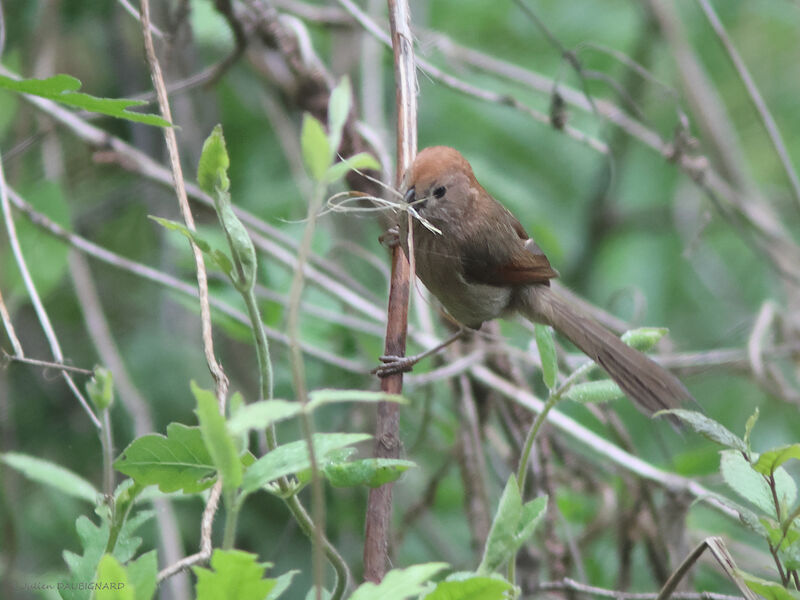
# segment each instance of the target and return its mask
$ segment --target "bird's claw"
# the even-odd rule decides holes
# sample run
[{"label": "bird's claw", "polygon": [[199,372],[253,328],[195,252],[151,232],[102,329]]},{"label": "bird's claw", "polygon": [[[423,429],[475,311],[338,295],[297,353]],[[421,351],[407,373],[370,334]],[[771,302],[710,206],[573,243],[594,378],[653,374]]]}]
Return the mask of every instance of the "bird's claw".
[{"label": "bird's claw", "polygon": [[388,248],[392,249],[400,245],[400,235],[398,226],[393,226],[385,232],[379,236],[378,241],[384,246]]},{"label": "bird's claw", "polygon": [[378,358],[383,364],[370,371],[371,374],[374,374],[382,378],[388,376],[411,371],[414,365],[418,361],[411,357],[406,357],[390,355],[385,355]]}]

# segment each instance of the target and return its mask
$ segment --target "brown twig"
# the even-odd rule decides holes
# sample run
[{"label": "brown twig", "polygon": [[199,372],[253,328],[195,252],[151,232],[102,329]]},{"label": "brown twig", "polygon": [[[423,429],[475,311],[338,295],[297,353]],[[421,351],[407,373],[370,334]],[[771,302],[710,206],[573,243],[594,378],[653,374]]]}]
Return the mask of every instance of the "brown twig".
[{"label": "brown twig", "polygon": [[[397,112],[397,157],[396,184],[400,187],[403,175],[413,162],[417,147],[416,119],[417,115],[416,94],[416,75],[408,0],[388,0],[390,23],[394,53],[394,63]],[[388,562],[390,529],[392,506],[392,483],[370,490],[367,509],[364,554],[364,576],[367,581],[379,582],[385,573]],[[386,355],[401,356],[405,355],[408,309],[410,269],[409,263],[398,244],[392,252],[392,271],[387,320],[387,331],[384,351]],[[396,403],[380,402],[377,412],[375,456],[381,458],[398,458],[400,449],[398,413],[399,407]],[[381,379],[381,390],[390,393],[400,393],[402,389],[402,372]]]}]

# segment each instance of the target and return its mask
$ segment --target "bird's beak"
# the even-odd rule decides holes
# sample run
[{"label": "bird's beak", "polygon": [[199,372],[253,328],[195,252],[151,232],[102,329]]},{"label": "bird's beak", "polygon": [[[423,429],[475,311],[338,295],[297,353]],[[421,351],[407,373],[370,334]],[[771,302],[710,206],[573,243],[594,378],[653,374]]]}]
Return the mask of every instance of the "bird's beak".
[{"label": "bird's beak", "polygon": [[409,204],[413,202],[415,199],[415,187],[413,186],[406,191],[404,198],[404,201]]}]

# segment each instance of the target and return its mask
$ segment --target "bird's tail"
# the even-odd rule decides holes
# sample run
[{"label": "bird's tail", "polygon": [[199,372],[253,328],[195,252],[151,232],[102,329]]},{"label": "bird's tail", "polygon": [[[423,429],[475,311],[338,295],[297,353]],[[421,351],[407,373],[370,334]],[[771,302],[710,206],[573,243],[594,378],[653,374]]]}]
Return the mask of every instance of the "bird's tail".
[{"label": "bird's tail", "polygon": [[642,353],[627,345],[597,322],[577,310],[550,288],[543,286],[529,286],[520,299],[519,309],[529,320],[549,325],[565,336],[577,347],[604,369],[641,411],[649,415],[660,410],[680,407],[683,403],[695,400],[679,379]]}]

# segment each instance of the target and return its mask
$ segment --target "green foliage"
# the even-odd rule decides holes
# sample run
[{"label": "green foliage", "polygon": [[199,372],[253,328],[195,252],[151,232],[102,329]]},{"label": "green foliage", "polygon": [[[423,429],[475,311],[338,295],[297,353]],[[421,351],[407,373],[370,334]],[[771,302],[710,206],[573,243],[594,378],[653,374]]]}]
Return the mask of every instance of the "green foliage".
[{"label": "green foliage", "polygon": [[341,462],[331,461],[324,466],[323,473],[332,485],[339,487],[350,487],[364,485],[375,488],[398,479],[408,469],[416,466],[414,462],[398,459],[390,459],[371,458],[348,462]]},{"label": "green foliage", "polygon": [[97,410],[102,411],[108,409],[113,401],[113,378],[111,372],[105,368],[98,366],[94,368],[94,374],[92,378],[86,385],[87,394]]},{"label": "green foliage", "polygon": [[113,555],[106,554],[102,558],[97,569],[97,585],[94,598],[98,600],[149,600],[154,596],[157,583],[157,558],[156,551],[151,551],[130,562],[127,566],[123,566]]},{"label": "green foliage", "polygon": [[82,83],[77,79],[68,75],[60,74],[44,79],[15,79],[0,75],[0,87],[16,92],[30,94],[52,100],[70,106],[88,111],[144,124],[162,127],[171,127],[170,123],[158,115],[138,113],[129,111],[127,107],[146,105],[147,101],[139,100],[100,98],[79,92]]},{"label": "green foliage", "polygon": [[[110,529],[107,519],[102,518],[99,527],[86,517],[81,515],[76,522],[76,528],[84,553],[80,555],[64,550],[63,557],[71,572],[67,582],[74,585],[66,586],[59,590],[63,600],[87,600],[92,592],[85,586],[86,582],[94,581],[101,559],[106,552]],[[116,543],[111,553],[118,563],[124,564],[132,559],[142,540],[133,534],[142,524],[154,516],[151,511],[142,511],[127,520],[121,530]],[[134,569],[135,580],[141,582],[143,592],[148,589],[146,573],[151,560],[155,563],[154,552],[152,558],[145,559],[140,566]]]},{"label": "green foliage", "polygon": [[502,495],[485,546],[482,560],[478,568],[478,574],[485,575],[491,573],[514,556],[516,552],[521,546],[533,533],[540,520],[544,516],[547,504],[547,496],[542,496],[523,504],[521,494],[515,476],[511,474]]},{"label": "green foliage", "polygon": [[698,412],[684,409],[672,409],[657,412],[656,416],[664,414],[671,414],[677,417],[687,424],[696,432],[702,435],[708,439],[720,445],[734,449],[740,452],[747,453],[748,449],[744,441],[719,423],[703,414]]},{"label": "green foliage", "polygon": [[51,486],[68,496],[74,497],[94,504],[99,493],[90,482],[71,471],[54,463],[28,455],[17,453],[3,453],[0,458],[4,463],[20,472],[30,479],[39,483]]},{"label": "green foliage", "polygon": [[231,492],[240,486],[242,481],[242,464],[233,439],[227,428],[225,418],[219,411],[216,398],[212,392],[200,388],[192,381],[191,388],[197,402],[198,407],[196,411],[200,425],[201,434],[206,447],[221,478],[224,491]]},{"label": "green foliage", "polygon": [[212,259],[218,268],[230,277],[233,277],[233,264],[228,256],[223,252],[214,248],[203,238],[196,232],[191,231],[184,225],[175,221],[153,216],[151,214],[150,218],[162,226],[169,230],[177,231],[193,242],[202,251]]},{"label": "green foliage", "polygon": [[565,394],[565,397],[578,402],[585,403],[603,403],[613,401],[624,397],[624,394],[617,384],[611,380],[603,379],[605,380],[594,381],[577,384],[570,387]]},{"label": "green foliage", "polygon": [[666,328],[643,327],[627,331],[621,336],[622,341],[641,352],[646,352],[656,345],[661,338],[670,331]]},{"label": "green foliage", "polygon": [[[246,470],[242,484],[242,490],[246,493],[251,493],[261,488],[265,485],[284,476],[300,472],[310,467],[310,461],[306,440],[297,440],[280,446],[269,452],[254,463]],[[318,461],[324,467],[327,455],[334,450],[353,445],[371,438],[369,434],[325,433],[316,433],[314,437],[314,451]]]},{"label": "green foliage", "polygon": [[496,575],[488,576],[482,576],[467,572],[469,573],[455,573],[450,575],[443,581],[439,582],[431,592],[421,597],[422,600],[503,600],[508,597],[507,594],[513,587],[508,581]]},{"label": "green foliage", "polygon": [[425,590],[424,583],[448,566],[446,563],[427,563],[410,566],[404,569],[393,569],[387,573],[379,584],[368,582],[360,585],[352,595],[349,600],[402,600],[418,595]]},{"label": "green foliage", "polygon": [[257,563],[257,555],[237,550],[217,550],[213,552],[210,562],[212,569],[197,567],[191,568],[197,577],[196,594],[197,600],[218,600],[224,598],[235,598],[239,600],[264,600],[276,585],[276,579],[264,578],[264,572],[272,565],[268,563]]},{"label": "green foliage", "polygon": [[550,390],[554,389],[557,383],[558,368],[552,329],[547,326],[539,324],[535,324],[535,337],[542,365],[542,371],[544,382]]},{"label": "green foliage", "polygon": [[162,492],[173,492],[181,489],[184,493],[195,493],[213,486],[216,466],[204,442],[200,427],[189,427],[179,423],[171,423],[167,428],[167,435],[149,434],[136,439],[126,448],[114,464],[116,469],[132,478],[141,486],[157,485]]}]

